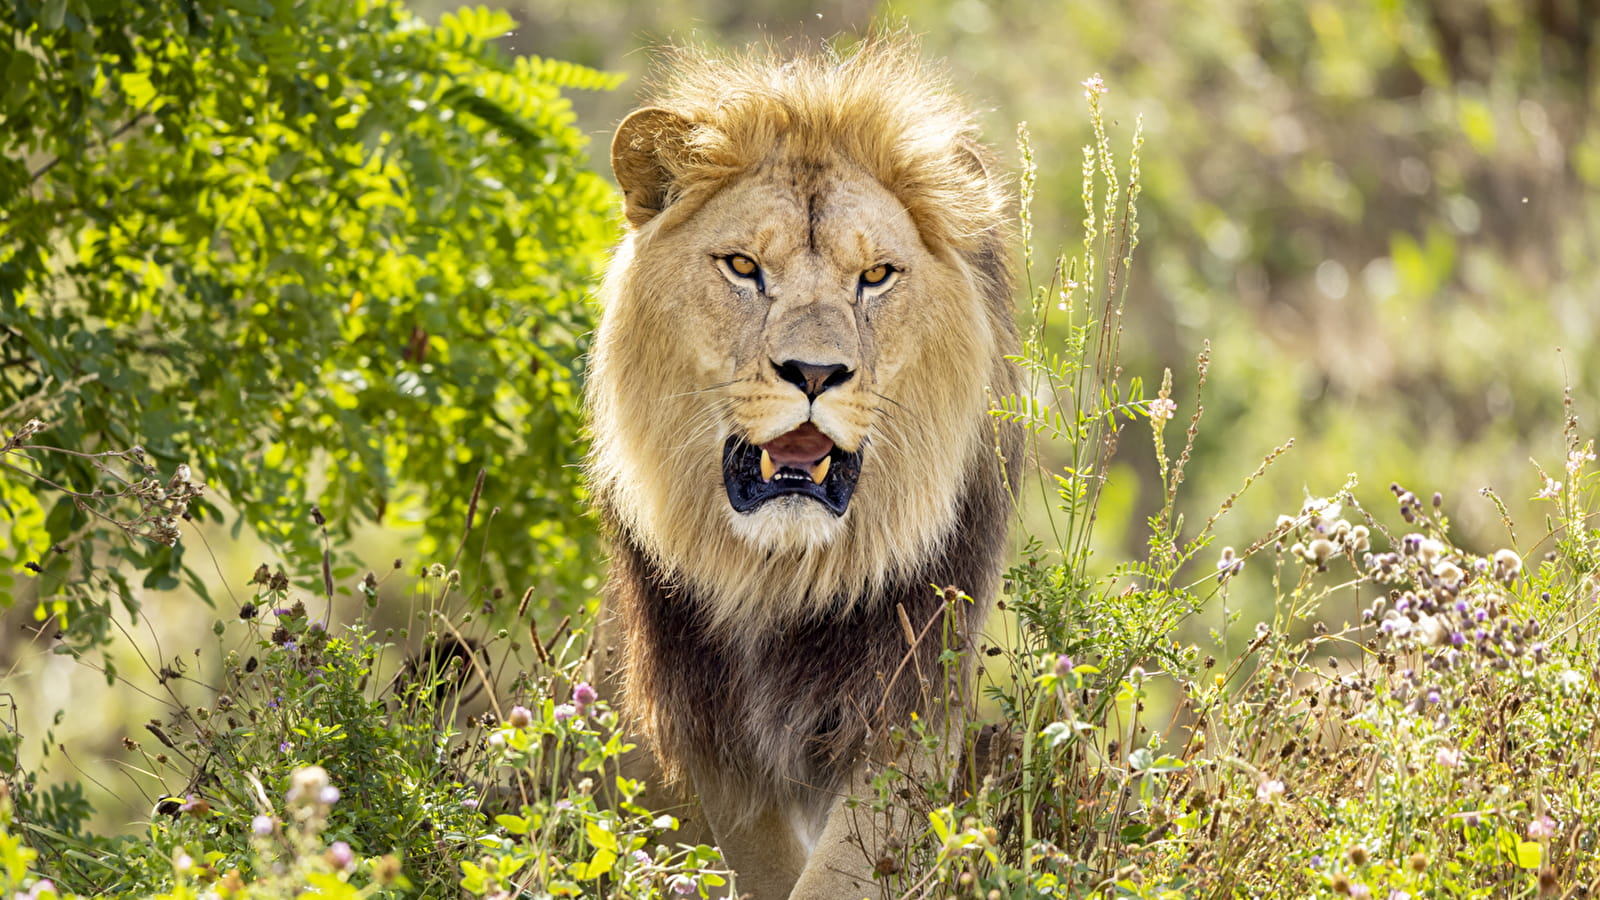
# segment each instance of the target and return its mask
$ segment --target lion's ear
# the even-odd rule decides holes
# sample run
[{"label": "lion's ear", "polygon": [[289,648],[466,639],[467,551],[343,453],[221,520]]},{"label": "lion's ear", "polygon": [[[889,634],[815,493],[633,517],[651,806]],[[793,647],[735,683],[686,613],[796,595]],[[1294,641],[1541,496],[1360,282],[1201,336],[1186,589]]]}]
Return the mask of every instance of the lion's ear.
[{"label": "lion's ear", "polygon": [[959,137],[956,143],[955,151],[958,161],[974,175],[986,182],[990,180],[989,157],[989,152],[982,144],[965,137]]},{"label": "lion's ear", "polygon": [[611,160],[614,175],[623,192],[625,216],[634,227],[642,226],[665,208],[669,193],[671,174],[664,160],[667,155],[681,152],[692,124],[676,113],[658,107],[647,107],[633,112],[619,126],[611,146]]}]

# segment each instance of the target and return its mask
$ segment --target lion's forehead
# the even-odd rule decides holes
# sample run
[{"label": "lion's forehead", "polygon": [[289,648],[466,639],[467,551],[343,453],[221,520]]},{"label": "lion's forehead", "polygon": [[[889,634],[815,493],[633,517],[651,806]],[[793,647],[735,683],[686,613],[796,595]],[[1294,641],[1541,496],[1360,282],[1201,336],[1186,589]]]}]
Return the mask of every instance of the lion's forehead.
[{"label": "lion's forehead", "polygon": [[854,275],[857,270],[921,252],[923,244],[910,215],[892,193],[869,174],[846,163],[823,163],[812,160],[778,160],[735,179],[701,211],[721,241],[747,242],[746,251],[758,254],[763,264],[776,269],[797,258],[823,263],[840,274]]}]

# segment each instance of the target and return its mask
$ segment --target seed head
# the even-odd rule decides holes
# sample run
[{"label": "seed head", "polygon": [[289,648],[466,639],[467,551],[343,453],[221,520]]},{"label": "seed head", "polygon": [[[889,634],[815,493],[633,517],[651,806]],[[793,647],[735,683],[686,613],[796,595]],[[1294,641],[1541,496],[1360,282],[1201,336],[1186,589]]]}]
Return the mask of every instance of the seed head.
[{"label": "seed head", "polygon": [[1494,572],[1496,579],[1508,584],[1520,573],[1523,565],[1521,557],[1513,550],[1502,548],[1493,555]]}]

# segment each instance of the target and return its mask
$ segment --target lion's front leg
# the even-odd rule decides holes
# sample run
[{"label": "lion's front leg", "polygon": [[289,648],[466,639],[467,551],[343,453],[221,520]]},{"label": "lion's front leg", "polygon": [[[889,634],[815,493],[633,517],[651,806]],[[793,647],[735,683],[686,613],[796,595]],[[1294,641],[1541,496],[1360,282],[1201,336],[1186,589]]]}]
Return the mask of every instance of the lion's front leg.
[{"label": "lion's front leg", "polygon": [[781,900],[789,896],[807,861],[808,849],[801,838],[794,811],[781,804],[761,800],[713,775],[700,775],[694,779],[700,803],[725,862],[735,873],[735,896],[764,900]]},{"label": "lion's front leg", "polygon": [[[820,835],[789,897],[793,900],[857,900],[880,897],[882,892],[874,877],[875,860],[888,852],[890,837],[904,840],[909,818],[905,809],[894,806],[883,812],[873,811],[871,800],[875,794],[868,765],[857,765],[850,779],[847,795],[833,798]],[[846,801],[850,796],[861,800],[853,806]]]},{"label": "lion's front leg", "polygon": [[[911,802],[893,801],[882,811],[873,808],[877,793],[872,779],[887,766],[902,772],[900,784],[911,787],[912,795],[950,775],[961,748],[959,719],[942,719],[946,730],[933,750],[919,743],[895,741],[892,749],[881,748],[878,758],[857,763],[850,776],[845,794],[832,799],[825,823],[790,896],[791,900],[859,900],[895,896],[874,874],[882,858],[897,859],[900,848],[911,845],[924,818],[921,814],[913,815]],[[860,801],[851,805],[848,797]]]}]

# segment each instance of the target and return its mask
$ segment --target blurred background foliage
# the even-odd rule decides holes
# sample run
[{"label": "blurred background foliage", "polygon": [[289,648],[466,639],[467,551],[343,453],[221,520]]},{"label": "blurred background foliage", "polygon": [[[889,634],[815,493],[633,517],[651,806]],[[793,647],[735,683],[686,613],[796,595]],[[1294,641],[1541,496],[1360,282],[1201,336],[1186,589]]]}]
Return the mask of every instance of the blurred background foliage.
[{"label": "blurred background foliage", "polygon": [[[49,71],[60,91],[26,110],[4,107],[0,211],[0,409],[28,404],[53,424],[49,442],[90,452],[141,442],[164,480],[184,460],[232,503],[201,507],[205,519],[243,517],[269,545],[230,545],[207,570],[237,586],[269,551],[320,586],[321,540],[306,510],[320,501],[337,545],[372,564],[402,546],[410,561],[449,557],[479,467],[491,472],[481,514],[497,506],[492,538],[466,559],[486,558],[510,592],[538,585],[557,607],[589,595],[601,559],[581,509],[577,396],[589,311],[582,299],[616,225],[601,178],[584,174],[584,135],[602,175],[609,134],[648,80],[651,47],[675,41],[812,43],[903,20],[981,109],[988,138],[1013,168],[1016,123],[1027,122],[1038,167],[1037,258],[1078,241],[1081,148],[1089,138],[1080,81],[1101,73],[1120,151],[1141,116],[1145,134],[1140,240],[1129,296],[1123,366],[1151,387],[1173,368],[1181,422],[1193,412],[1194,356],[1211,342],[1205,418],[1181,497],[1190,518],[1208,516],[1275,445],[1297,443],[1217,529],[1224,542],[1247,544],[1310,494],[1332,495],[1354,471],[1372,496],[1394,479],[1424,493],[1438,488],[1466,547],[1538,553],[1547,528],[1529,500],[1539,483],[1529,457],[1560,475],[1562,387],[1571,385],[1586,432],[1600,409],[1600,46],[1594,0],[1217,0],[997,0],[661,2],[506,0],[510,21],[455,17],[456,2],[416,0],[408,8],[444,28],[319,43],[305,36],[364,7],[336,2],[260,4],[253,29],[190,30],[192,13],[237,5],[149,6],[56,0],[12,4],[10,15],[59,15],[61,42],[86,40],[69,26],[75,9],[115,10],[162,63],[148,71],[118,69],[119,46],[93,47],[103,72]],[[17,481],[2,480],[13,525],[0,527],[15,599],[70,582],[34,578],[21,567],[86,524],[78,510],[47,495],[31,510]],[[1101,510],[1107,554],[1143,543],[1143,518],[1159,506],[1154,462],[1135,430]],[[609,78],[512,65],[502,50],[627,74],[621,89],[561,97],[558,86],[608,87]],[[5,613],[0,672],[39,668],[13,644],[33,604]],[[18,140],[29,115],[78,136],[57,147]],[[1235,604],[1269,603],[1268,572],[1247,570],[1234,589]],[[225,125],[245,115],[271,119],[271,140],[245,143]],[[246,266],[293,236],[318,243],[277,265]],[[205,351],[182,360],[163,353],[163,336],[182,327]],[[161,606],[167,629],[202,626],[215,614]],[[1518,527],[1514,542],[1480,487],[1497,488]],[[96,210],[122,192],[134,214],[108,222]],[[24,318],[18,284],[51,273]],[[104,478],[81,460],[60,473],[79,486]],[[72,600],[86,605],[139,596],[127,586]],[[351,96],[340,76],[372,73],[369,95]],[[23,345],[48,362],[48,370],[13,363]],[[49,324],[68,320],[93,304],[92,329]],[[374,539],[364,520],[413,528]],[[358,15],[403,15],[380,5]]]}]

